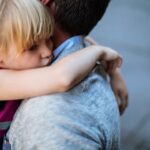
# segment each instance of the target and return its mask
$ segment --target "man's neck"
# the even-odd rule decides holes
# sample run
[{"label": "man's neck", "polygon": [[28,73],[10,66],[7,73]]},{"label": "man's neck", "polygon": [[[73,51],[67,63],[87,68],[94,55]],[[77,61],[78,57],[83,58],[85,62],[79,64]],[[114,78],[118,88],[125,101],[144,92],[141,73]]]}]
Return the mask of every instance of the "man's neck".
[{"label": "man's neck", "polygon": [[59,46],[65,41],[71,37],[70,35],[63,31],[56,25],[54,26],[56,26],[54,30],[53,43],[54,41],[54,48],[57,48]]}]

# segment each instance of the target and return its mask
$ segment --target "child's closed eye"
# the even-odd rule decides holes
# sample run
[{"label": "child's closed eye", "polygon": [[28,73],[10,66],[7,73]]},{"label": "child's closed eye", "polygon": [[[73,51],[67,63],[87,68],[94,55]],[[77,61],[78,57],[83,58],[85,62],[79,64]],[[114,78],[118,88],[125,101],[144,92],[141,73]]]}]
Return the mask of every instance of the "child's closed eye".
[{"label": "child's closed eye", "polygon": [[37,44],[33,44],[29,49],[29,51],[36,51],[38,49],[38,45]]}]

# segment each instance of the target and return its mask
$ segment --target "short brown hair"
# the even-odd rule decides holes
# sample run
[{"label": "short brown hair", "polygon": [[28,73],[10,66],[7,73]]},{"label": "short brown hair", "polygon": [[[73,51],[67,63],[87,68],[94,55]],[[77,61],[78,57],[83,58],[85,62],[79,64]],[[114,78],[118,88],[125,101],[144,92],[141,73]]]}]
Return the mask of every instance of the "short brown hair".
[{"label": "short brown hair", "polygon": [[71,35],[87,35],[97,23],[103,16],[110,0],[55,0],[56,8],[56,14],[55,18],[56,22],[63,30]]}]

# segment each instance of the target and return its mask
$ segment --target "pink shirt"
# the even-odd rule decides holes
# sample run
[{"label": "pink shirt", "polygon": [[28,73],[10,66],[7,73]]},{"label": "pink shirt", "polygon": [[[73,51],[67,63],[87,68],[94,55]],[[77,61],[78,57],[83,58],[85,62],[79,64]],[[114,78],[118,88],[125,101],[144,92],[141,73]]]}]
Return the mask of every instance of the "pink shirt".
[{"label": "pink shirt", "polygon": [[[2,138],[6,132],[7,131],[6,127],[10,122],[11,122],[16,111],[19,106],[19,105],[21,101],[19,100],[10,100],[12,101],[0,102],[0,103],[4,103],[4,105],[0,110],[0,138]],[[6,124],[7,124],[6,126],[5,125]]]},{"label": "pink shirt", "polygon": [[[20,104],[21,100],[17,100],[13,101],[15,100],[12,100],[8,101],[0,101],[0,105],[3,105],[1,109],[0,107],[0,138],[2,138],[6,132],[8,128],[7,127],[10,122],[11,124],[11,122],[16,111]],[[2,69],[1,67],[0,69]]]}]

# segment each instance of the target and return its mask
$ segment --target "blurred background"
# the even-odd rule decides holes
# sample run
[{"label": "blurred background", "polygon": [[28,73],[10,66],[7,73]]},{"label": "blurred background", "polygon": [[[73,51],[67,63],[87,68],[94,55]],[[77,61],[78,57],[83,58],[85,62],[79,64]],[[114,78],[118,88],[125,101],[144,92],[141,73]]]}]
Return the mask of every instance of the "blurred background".
[{"label": "blurred background", "polygon": [[126,82],[128,88],[129,94],[129,105],[125,112],[121,118],[121,150],[150,150],[150,0],[112,0],[109,6],[105,15],[102,20],[95,28],[92,32],[91,35],[98,43],[109,46],[115,49],[121,53],[124,59],[124,63],[122,69],[122,73]]}]

